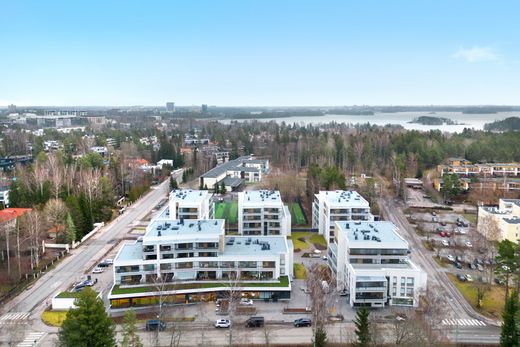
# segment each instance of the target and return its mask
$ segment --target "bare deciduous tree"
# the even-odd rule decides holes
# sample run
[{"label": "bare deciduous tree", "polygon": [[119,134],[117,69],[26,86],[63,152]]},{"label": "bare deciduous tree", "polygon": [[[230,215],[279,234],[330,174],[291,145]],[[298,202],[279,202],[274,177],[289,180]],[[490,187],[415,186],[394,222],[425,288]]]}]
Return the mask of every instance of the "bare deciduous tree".
[{"label": "bare deciduous tree", "polygon": [[67,213],[67,208],[63,201],[59,199],[50,199],[46,204],[44,208],[44,214],[48,224],[56,231],[56,236],[58,237],[60,232],[64,232],[64,226],[63,228],[65,218]]},{"label": "bare deciduous tree", "polygon": [[22,216],[20,222],[20,226],[23,230],[29,241],[31,268],[32,269],[39,266],[42,234],[43,230],[42,226],[43,222],[43,218],[42,214],[39,210],[33,209]]},{"label": "bare deciduous tree", "polygon": [[47,164],[48,174],[50,179],[51,185],[51,192],[55,199],[58,199],[63,185],[64,177],[64,169],[62,164],[56,154],[54,152],[48,156],[47,160]]}]

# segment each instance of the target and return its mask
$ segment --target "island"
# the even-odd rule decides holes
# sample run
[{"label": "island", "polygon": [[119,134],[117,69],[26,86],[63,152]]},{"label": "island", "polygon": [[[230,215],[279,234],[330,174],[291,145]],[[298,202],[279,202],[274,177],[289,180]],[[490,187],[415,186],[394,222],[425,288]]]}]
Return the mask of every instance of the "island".
[{"label": "island", "polygon": [[458,125],[459,123],[448,118],[441,117],[425,116],[421,116],[416,118],[415,118],[407,123],[415,123],[425,125],[441,125],[445,124],[450,125]]},{"label": "island", "polygon": [[497,121],[495,121],[491,123],[486,123],[484,126],[484,130],[489,131],[520,131],[520,118],[515,116],[513,117],[509,117],[503,120]]}]

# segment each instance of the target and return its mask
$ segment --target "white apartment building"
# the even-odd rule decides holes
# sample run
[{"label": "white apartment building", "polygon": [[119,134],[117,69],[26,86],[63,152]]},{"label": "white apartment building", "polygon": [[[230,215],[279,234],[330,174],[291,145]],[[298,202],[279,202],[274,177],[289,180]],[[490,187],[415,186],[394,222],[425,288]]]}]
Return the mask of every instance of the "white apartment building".
[{"label": "white apartment building", "polygon": [[[135,242],[124,244],[114,259],[114,285],[108,297],[112,308],[157,304],[160,291],[165,303],[184,303],[213,300],[228,292],[231,287],[241,291],[242,296],[259,299],[289,299],[291,288],[289,279],[293,270],[293,249],[292,242],[283,236],[256,237],[242,236],[225,236],[224,220],[171,220],[155,219],[149,225],[144,236]],[[160,289],[156,286],[158,282],[162,283]]]},{"label": "white apartment building", "polygon": [[335,190],[337,191],[321,191],[315,195],[312,207],[312,227],[318,230],[319,234],[323,235],[328,244],[334,241],[334,230],[336,221],[347,221],[351,220],[370,221],[374,220],[374,216],[370,212],[370,207],[368,201],[363,198],[360,194],[354,191]]},{"label": "white apartment building", "polygon": [[272,236],[281,235],[285,236],[291,234],[291,215],[288,207],[283,204],[279,191],[257,190],[259,191],[247,191],[238,193],[238,230],[240,235],[259,236]]},{"label": "white apartment building", "polygon": [[[477,231],[486,237],[495,239],[499,241],[505,240],[509,240],[515,243],[518,243],[520,239],[520,199],[500,199],[498,208],[496,207],[480,206],[478,212]],[[491,235],[495,233],[490,231],[493,226],[489,225],[491,223],[495,223],[496,227],[498,227],[498,235]]]},{"label": "white apartment building", "polygon": [[427,274],[412,262],[409,256],[410,252],[408,242],[399,235],[397,227],[393,223],[384,221],[373,222],[359,221],[335,222],[334,243],[329,244],[328,253],[328,264],[332,272],[336,275],[338,290],[345,290],[348,294],[348,300],[351,306],[383,307],[387,305],[418,306],[420,293],[426,288]]},{"label": "white apartment building", "polygon": [[205,190],[179,189],[171,190],[169,197],[168,208],[162,211],[159,218],[164,219],[212,219],[214,215],[214,204],[212,200],[213,193]]}]

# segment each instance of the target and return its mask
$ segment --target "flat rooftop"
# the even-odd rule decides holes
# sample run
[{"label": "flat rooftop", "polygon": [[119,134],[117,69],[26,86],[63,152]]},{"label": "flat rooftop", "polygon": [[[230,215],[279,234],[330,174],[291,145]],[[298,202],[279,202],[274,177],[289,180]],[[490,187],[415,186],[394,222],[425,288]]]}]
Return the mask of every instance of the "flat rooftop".
[{"label": "flat rooftop", "polygon": [[288,251],[288,247],[286,242],[286,238],[282,236],[276,236],[268,237],[264,236],[260,237],[246,236],[226,236],[225,239],[224,252],[222,256],[236,255],[245,256],[277,255]]},{"label": "flat rooftop", "polygon": [[414,269],[418,268],[414,266],[413,263],[409,262],[403,262],[405,263],[391,264],[369,264],[349,263],[349,265],[355,270],[379,270],[383,271],[386,269]]},{"label": "flat rooftop", "polygon": [[206,190],[179,189],[171,191],[169,196],[170,200],[179,201],[198,204],[208,198],[211,193]]},{"label": "flat rooftop", "polygon": [[115,259],[115,261],[123,261],[138,260],[142,260],[143,258],[142,247],[142,243],[140,242],[136,242],[132,244],[123,244],[122,248],[120,250]]},{"label": "flat rooftop", "polygon": [[397,228],[393,223],[386,221],[361,221],[363,222],[349,221],[346,222],[342,221],[340,222],[336,222],[340,227],[340,232],[345,233],[350,247],[356,247],[357,245],[366,247],[368,242],[372,248],[387,247],[390,243],[392,247],[403,248],[408,248],[408,244],[397,232]]},{"label": "flat rooftop", "polygon": [[154,220],[148,225],[147,230],[143,237],[145,244],[147,238],[154,237],[154,238],[158,237],[171,238],[177,236],[193,235],[195,239],[199,235],[219,235],[223,233],[225,220],[221,219],[207,220],[197,220],[187,219],[182,222],[179,220]]},{"label": "flat rooftop", "polygon": [[351,191],[338,190],[334,191],[320,191],[319,196],[324,198],[328,206],[333,207],[357,207],[361,206],[365,207],[369,207],[368,201],[363,198],[357,191]]},{"label": "flat rooftop", "polygon": [[247,206],[270,205],[283,205],[279,191],[259,190],[251,191],[240,192],[238,195],[239,206]]}]

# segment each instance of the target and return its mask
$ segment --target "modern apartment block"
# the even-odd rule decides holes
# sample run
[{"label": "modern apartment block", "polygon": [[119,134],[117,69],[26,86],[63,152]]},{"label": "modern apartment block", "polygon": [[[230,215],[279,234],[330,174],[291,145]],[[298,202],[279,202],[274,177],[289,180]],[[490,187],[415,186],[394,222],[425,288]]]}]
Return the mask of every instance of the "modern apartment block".
[{"label": "modern apartment block", "polygon": [[520,163],[510,162],[512,163],[493,163],[473,164],[469,161],[462,158],[449,158],[446,165],[438,165],[437,168],[440,178],[445,174],[452,174],[452,173],[463,176],[471,176],[475,175],[487,177],[520,176]]},{"label": "modern apartment block", "polygon": [[283,204],[279,191],[257,190],[259,191],[247,191],[238,193],[238,230],[240,235],[259,236],[276,236],[281,235],[285,236],[291,234],[291,215],[288,207]]},{"label": "modern apartment block", "polygon": [[515,243],[518,243],[520,239],[520,199],[500,199],[498,208],[496,207],[480,206],[478,210],[478,214],[477,231],[488,238],[500,241],[507,239]]},{"label": "modern apartment block", "polygon": [[393,223],[385,221],[362,221],[336,221],[334,229],[334,242],[329,245],[328,252],[328,264],[331,270],[336,276],[338,290],[347,292],[349,302],[351,306],[383,307],[387,305],[418,306],[420,292],[426,288],[427,274],[411,261],[408,242],[399,235],[397,227]]},{"label": "modern apartment block", "polygon": [[289,278],[293,270],[293,243],[284,236],[255,237],[251,236],[225,236],[224,220],[175,220],[155,219],[149,225],[144,236],[135,242],[124,244],[114,259],[114,285],[108,297],[112,308],[158,304],[160,294],[164,303],[185,303],[213,300],[218,297],[224,297],[231,290],[240,291],[242,296],[260,299],[289,299],[291,288]]},{"label": "modern apartment block", "polygon": [[321,191],[315,195],[312,207],[312,227],[318,230],[319,234],[323,235],[328,244],[334,240],[334,230],[336,221],[348,221],[352,220],[357,221],[370,221],[374,220],[374,216],[370,212],[370,207],[368,201],[363,198],[360,194],[354,191],[349,191],[337,190],[335,191]]},{"label": "modern apartment block", "polygon": [[170,192],[168,205],[168,209],[166,209],[161,213],[160,218],[167,219],[212,219],[214,215],[214,204],[212,200],[212,193],[205,190],[177,189]]}]

